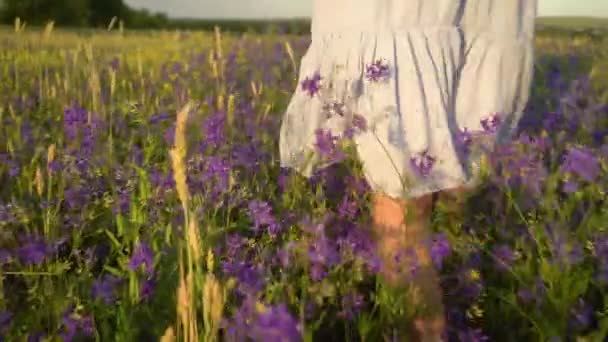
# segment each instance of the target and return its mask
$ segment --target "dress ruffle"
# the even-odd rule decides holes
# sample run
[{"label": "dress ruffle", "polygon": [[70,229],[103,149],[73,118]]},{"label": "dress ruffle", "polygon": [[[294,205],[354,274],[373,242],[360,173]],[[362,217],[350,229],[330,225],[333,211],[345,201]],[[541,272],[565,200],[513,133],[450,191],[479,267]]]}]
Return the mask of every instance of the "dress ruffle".
[{"label": "dress ruffle", "polygon": [[471,152],[470,143],[480,137],[490,149],[496,142],[511,136],[527,100],[533,67],[533,44],[529,35],[496,33],[466,30],[456,25],[402,28],[396,30],[314,32],[312,42],[301,62],[298,87],[285,113],[280,135],[280,153],[282,166],[296,169],[308,177],[323,155],[320,139],[328,140],[327,131],[336,136],[352,134],[353,120],[365,119],[366,129],[356,133],[353,138],[368,181],[373,189],[393,197],[408,198],[475,183],[480,154]]}]

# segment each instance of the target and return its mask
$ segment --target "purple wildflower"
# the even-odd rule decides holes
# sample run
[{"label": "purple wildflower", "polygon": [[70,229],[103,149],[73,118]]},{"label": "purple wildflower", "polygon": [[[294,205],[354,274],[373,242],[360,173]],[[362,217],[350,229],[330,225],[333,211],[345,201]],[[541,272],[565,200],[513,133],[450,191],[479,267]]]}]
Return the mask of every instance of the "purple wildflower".
[{"label": "purple wildflower", "polygon": [[379,59],[372,63],[366,66],[365,71],[365,75],[368,80],[374,82],[382,81],[386,80],[390,77],[391,73],[390,67],[387,61]]},{"label": "purple wildflower", "polygon": [[238,291],[242,294],[256,294],[264,288],[264,278],[263,269],[260,265],[256,265],[243,261],[238,261],[226,261],[222,262],[222,267],[223,271],[226,276],[233,277],[238,280]]},{"label": "purple wildflower", "polygon": [[13,319],[13,315],[11,312],[7,311],[3,311],[1,312],[0,313],[0,331],[4,331],[8,329]]},{"label": "purple wildflower", "polygon": [[263,312],[259,314],[251,330],[249,337],[256,341],[281,342],[296,342],[302,340],[302,334],[299,322],[288,310],[285,304],[281,304],[273,307],[267,308]]},{"label": "purple wildflower", "polygon": [[60,335],[63,340],[67,342],[73,341],[81,335],[92,337],[94,330],[94,322],[92,316],[83,316],[73,311],[73,307],[69,307],[65,312],[63,316],[62,323],[62,330]]},{"label": "purple wildflower", "polygon": [[359,209],[356,201],[352,200],[347,196],[344,196],[338,208],[338,213],[340,217],[345,219],[352,220],[356,218]]},{"label": "purple wildflower", "polygon": [[462,130],[458,131],[455,138],[456,138],[456,144],[457,146],[463,154],[465,154],[469,153],[470,149],[473,139],[472,133],[466,128]]},{"label": "purple wildflower", "polygon": [[439,269],[441,269],[443,265],[443,261],[444,261],[446,257],[450,255],[451,251],[450,245],[446,235],[442,233],[436,235],[433,239],[430,252],[431,253],[431,257],[435,266]]},{"label": "purple wildflower", "polygon": [[124,215],[129,213],[130,209],[131,200],[131,196],[129,192],[127,191],[121,191],[118,196],[118,200],[113,210],[115,215],[119,214],[123,214]]},{"label": "purple wildflower", "polygon": [[310,278],[314,281],[319,281],[323,279],[327,276],[327,272],[325,266],[320,264],[312,264],[310,267],[309,272]]},{"label": "purple wildflower", "polygon": [[434,166],[436,161],[435,157],[431,156],[428,151],[425,151],[414,154],[410,159],[410,164],[416,173],[423,177],[427,177],[431,172]]},{"label": "purple wildflower", "polygon": [[352,320],[363,308],[365,301],[364,296],[357,292],[351,292],[344,296],[343,296],[341,301],[342,309],[339,315],[344,318],[348,320]]},{"label": "purple wildflower", "polygon": [[117,71],[120,65],[120,61],[118,57],[114,57],[110,63],[110,67],[113,71]]},{"label": "purple wildflower", "polygon": [[111,304],[115,299],[115,293],[117,288],[120,284],[121,280],[115,276],[110,274],[105,274],[102,278],[95,281],[92,287],[92,297],[95,299],[100,299],[107,304]]},{"label": "purple wildflower", "polygon": [[330,130],[317,129],[316,133],[316,141],[315,145],[319,153],[330,161],[337,162],[343,160],[346,156],[340,149],[336,142],[338,139],[338,137],[333,135]]},{"label": "purple wildflower", "polygon": [[41,237],[34,235],[30,236],[27,236],[22,239],[25,242],[18,248],[17,253],[21,262],[26,265],[38,265],[45,261],[49,257],[52,252],[52,249]]},{"label": "purple wildflower", "polygon": [[323,280],[323,278],[327,277],[327,271],[323,265],[319,264],[312,264],[309,271],[310,273],[310,278],[314,281],[319,281]]},{"label": "purple wildflower", "polygon": [[254,223],[253,229],[257,232],[264,226],[268,227],[269,231],[272,233],[277,233],[277,228],[279,225],[276,219],[272,214],[272,208],[267,202],[256,200],[249,202],[249,216],[253,219]]},{"label": "purple wildflower", "polygon": [[588,305],[581,297],[571,310],[572,318],[571,324],[574,329],[579,330],[583,330],[590,326],[592,322],[594,313],[593,308],[589,305]]},{"label": "purple wildflower", "polygon": [[223,111],[217,111],[203,121],[203,131],[205,134],[205,139],[203,145],[206,146],[216,147],[220,145],[224,142],[225,138],[225,129],[226,113]]},{"label": "purple wildflower", "polygon": [[175,132],[176,128],[175,124],[172,124],[171,126],[166,129],[165,130],[163,134],[163,138],[166,144],[168,145],[172,145],[174,144],[175,136]]},{"label": "purple wildflower", "polygon": [[246,248],[247,242],[246,238],[238,234],[234,233],[228,235],[225,240],[227,249],[226,254],[228,257],[233,258],[239,255]]},{"label": "purple wildflower", "polygon": [[1,248],[0,249],[0,266],[11,262],[13,259],[12,255],[11,254],[8,250]]},{"label": "purple wildflower", "polygon": [[575,192],[579,190],[579,186],[578,182],[572,179],[567,179],[562,185],[562,191],[567,194],[575,193]]},{"label": "purple wildflower", "polygon": [[316,238],[310,243],[308,250],[308,254],[309,260],[313,263],[328,266],[332,266],[338,264],[340,261],[340,255],[333,243],[329,239],[323,235]]},{"label": "purple wildflower", "polygon": [[458,339],[459,341],[468,342],[480,342],[489,341],[489,337],[486,336],[481,329],[472,329],[470,328],[465,330],[458,333]]},{"label": "purple wildflower", "polygon": [[293,243],[288,243],[287,245],[278,251],[276,257],[280,266],[286,269],[290,267],[291,265],[291,259],[292,255]]},{"label": "purple wildflower", "polygon": [[164,113],[159,113],[151,116],[149,120],[150,125],[154,125],[171,118],[171,115],[167,113],[163,112]]},{"label": "purple wildflower", "polygon": [[529,289],[525,288],[522,288],[518,290],[517,295],[518,299],[524,304],[529,304],[535,301],[535,296],[534,292]]},{"label": "purple wildflower", "polygon": [[147,279],[140,283],[139,296],[142,301],[148,301],[152,296],[156,287],[156,279],[153,277],[149,277],[151,278]]},{"label": "purple wildflower", "polygon": [[562,172],[567,172],[575,174],[587,181],[591,182],[595,181],[599,174],[600,170],[600,166],[599,159],[593,153],[593,152],[586,148],[570,148],[567,152],[560,168]]},{"label": "purple wildflower", "polygon": [[149,274],[153,273],[154,261],[154,254],[152,250],[148,244],[144,242],[140,242],[137,246],[128,264],[129,268],[134,272],[138,270],[141,266],[145,265],[145,272]]},{"label": "purple wildflower", "polygon": [[497,267],[500,271],[506,271],[512,264],[516,257],[514,252],[509,246],[505,245],[499,245],[494,247],[493,252],[493,256],[495,260]]},{"label": "purple wildflower", "polygon": [[320,91],[321,87],[321,82],[322,78],[320,74],[321,73],[316,72],[311,78],[307,77],[301,82],[301,86],[302,90],[308,93],[310,97],[313,97]]},{"label": "purple wildflower", "polygon": [[44,341],[47,337],[47,335],[42,332],[36,332],[34,333],[30,333],[28,336],[28,342],[40,342]]},{"label": "purple wildflower", "polygon": [[213,184],[211,196],[213,198],[217,197],[220,194],[228,190],[230,185],[230,180],[231,166],[229,162],[223,158],[216,156],[211,156],[207,158],[207,162],[205,168],[202,179],[205,183],[209,183]]}]

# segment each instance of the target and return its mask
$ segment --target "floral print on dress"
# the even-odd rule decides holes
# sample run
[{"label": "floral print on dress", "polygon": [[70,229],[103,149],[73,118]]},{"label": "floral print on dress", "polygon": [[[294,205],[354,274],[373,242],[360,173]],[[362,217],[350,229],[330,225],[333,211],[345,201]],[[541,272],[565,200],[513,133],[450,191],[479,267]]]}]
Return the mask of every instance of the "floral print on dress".
[{"label": "floral print on dress", "polygon": [[369,81],[374,82],[378,82],[385,81],[389,79],[391,75],[391,70],[390,66],[386,60],[382,59],[379,59],[374,62],[366,66],[365,71],[365,76]]},{"label": "floral print on dress", "polygon": [[306,92],[311,98],[318,94],[321,89],[321,82],[322,78],[319,72],[316,72],[312,77],[308,77],[304,79],[301,83],[301,86],[302,90]]},{"label": "floral print on dress", "polygon": [[494,113],[489,116],[480,120],[480,123],[485,133],[493,134],[497,132],[499,128],[502,123],[502,114],[500,113]]},{"label": "floral print on dress", "polygon": [[410,158],[410,164],[414,171],[420,176],[425,177],[429,176],[436,162],[436,158],[430,155],[428,151],[423,151],[415,154]]},{"label": "floral print on dress", "polygon": [[[322,110],[328,120],[337,117],[345,118],[349,113],[349,123],[340,137],[332,134],[331,130],[318,129],[315,133],[315,146],[318,153],[327,161],[338,162],[346,158],[336,143],[342,138],[352,139],[356,133],[365,132],[368,128],[366,119],[361,115],[350,113],[345,101],[331,100],[323,103]],[[503,122],[504,113],[493,113],[479,120],[481,129],[471,131],[466,127],[455,133],[455,143],[458,151],[463,157],[468,158],[473,147],[481,144],[481,138],[495,135]],[[409,160],[410,167],[418,177],[426,178],[431,175],[436,165],[440,160],[437,156],[430,153],[428,149],[421,152],[413,153]],[[338,94],[331,94],[333,90],[332,83],[324,89],[321,83],[323,78],[318,71],[304,79],[301,83],[302,90],[311,98],[317,95],[324,97],[331,97]],[[391,67],[385,59],[379,59],[374,62],[366,65],[364,72],[364,78],[371,82],[382,82],[388,80],[391,76]],[[392,112],[388,115],[396,115],[396,112]]]},{"label": "floral print on dress", "polygon": [[342,102],[338,101],[332,101],[323,105],[323,110],[327,115],[328,119],[329,118],[337,116],[344,117],[347,111],[346,105]]}]

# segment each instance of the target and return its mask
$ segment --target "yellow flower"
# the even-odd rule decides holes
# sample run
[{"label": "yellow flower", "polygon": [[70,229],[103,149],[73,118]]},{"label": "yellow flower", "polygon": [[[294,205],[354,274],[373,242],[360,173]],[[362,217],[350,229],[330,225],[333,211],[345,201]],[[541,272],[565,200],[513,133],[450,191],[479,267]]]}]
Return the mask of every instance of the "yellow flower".
[{"label": "yellow flower", "polygon": [[466,314],[469,319],[477,319],[482,318],[484,313],[482,308],[479,307],[478,304],[475,304],[468,309]]},{"label": "yellow flower", "polygon": [[468,272],[468,279],[473,282],[479,281],[481,278],[481,274],[478,270],[474,269],[473,269]]}]

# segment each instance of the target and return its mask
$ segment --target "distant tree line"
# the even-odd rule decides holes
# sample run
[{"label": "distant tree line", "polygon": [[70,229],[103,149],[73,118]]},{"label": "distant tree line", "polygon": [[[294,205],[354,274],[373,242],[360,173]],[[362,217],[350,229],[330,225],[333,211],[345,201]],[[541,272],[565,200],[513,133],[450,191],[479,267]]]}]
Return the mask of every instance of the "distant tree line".
[{"label": "distant tree line", "polygon": [[127,25],[134,28],[158,28],[167,27],[169,20],[166,14],[158,13],[152,13],[146,10],[135,10],[124,4],[123,0],[0,0],[0,21],[5,24],[12,24],[17,17],[31,25],[36,26],[45,25],[49,20],[60,26],[71,27],[98,27],[107,26],[114,17],[122,21]]}]

